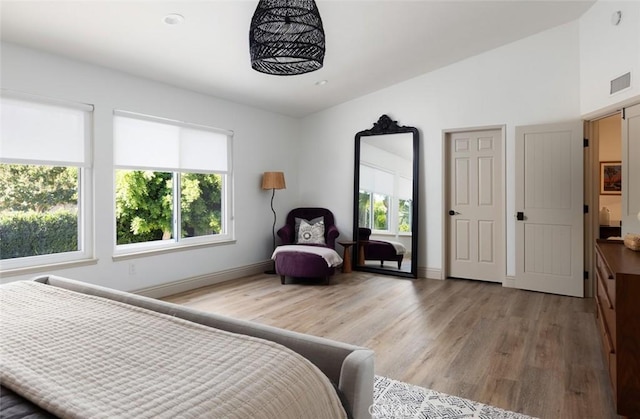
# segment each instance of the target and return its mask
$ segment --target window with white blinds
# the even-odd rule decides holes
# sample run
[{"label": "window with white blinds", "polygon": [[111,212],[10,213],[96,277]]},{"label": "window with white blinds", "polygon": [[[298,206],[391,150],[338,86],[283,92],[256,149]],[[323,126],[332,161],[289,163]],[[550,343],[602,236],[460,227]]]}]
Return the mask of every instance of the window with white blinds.
[{"label": "window with white blinds", "polygon": [[90,137],[92,107],[88,105],[74,104],[65,104],[54,102],[41,102],[3,95],[1,99],[1,117],[0,158],[3,163],[32,164],[44,164],[64,166],[90,167]]},{"label": "window with white blinds", "polygon": [[394,175],[393,173],[365,165],[360,165],[360,185],[361,189],[371,192],[375,192],[381,194],[391,196],[394,194]]},{"label": "window with white blinds", "polygon": [[186,124],[162,119],[122,112],[116,112],[114,116],[114,163],[117,168],[125,169],[130,168],[141,168],[160,171],[175,171],[201,173],[228,173],[230,168],[229,159],[231,132],[212,128]]},{"label": "window with white blinds", "polygon": [[232,239],[230,206],[232,163],[232,132],[220,129],[122,111],[114,111],[114,153],[116,221],[116,253],[128,252],[130,248],[151,247],[172,247],[200,242],[214,242]]},{"label": "window with white blinds", "polygon": [[92,203],[91,158],[92,106],[78,103],[73,103],[11,92],[3,91],[0,100],[0,268],[3,272],[55,263],[71,262],[90,258],[92,249],[91,226]]},{"label": "window with white blinds", "polygon": [[391,171],[384,170],[361,163],[359,183],[360,187],[359,212],[360,227],[368,227],[379,232],[392,232],[405,233],[410,231],[411,211],[411,205],[413,193],[413,184],[412,180]]}]

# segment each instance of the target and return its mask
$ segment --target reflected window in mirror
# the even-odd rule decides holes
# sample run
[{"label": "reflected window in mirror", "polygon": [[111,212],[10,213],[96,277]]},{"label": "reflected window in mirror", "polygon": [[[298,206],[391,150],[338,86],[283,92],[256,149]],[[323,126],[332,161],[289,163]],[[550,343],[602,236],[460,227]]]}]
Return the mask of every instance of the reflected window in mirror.
[{"label": "reflected window in mirror", "polygon": [[[359,227],[371,228],[374,233],[388,233],[396,235],[402,233],[408,233],[412,230],[410,226],[411,214],[411,180],[399,174],[398,170],[393,171],[384,170],[362,164],[359,169],[361,178],[359,194]],[[409,187],[406,191],[407,183]]]}]

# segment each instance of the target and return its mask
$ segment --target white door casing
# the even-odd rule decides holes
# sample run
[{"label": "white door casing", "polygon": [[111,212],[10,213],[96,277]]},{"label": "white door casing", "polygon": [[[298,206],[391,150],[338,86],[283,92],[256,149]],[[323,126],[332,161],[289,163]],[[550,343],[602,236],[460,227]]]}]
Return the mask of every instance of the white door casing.
[{"label": "white door casing", "polygon": [[584,296],[583,231],[583,150],[582,121],[554,124],[516,127],[516,211],[522,214],[516,221],[516,267],[515,288],[580,297]]},{"label": "white door casing", "polygon": [[448,133],[445,138],[447,150],[447,168],[448,207],[445,214],[447,249],[446,264],[446,276],[498,282],[503,282],[505,269],[504,256],[504,249],[503,152],[503,135],[501,129],[490,129]]},{"label": "white door casing", "polygon": [[637,218],[640,211],[640,104],[624,109],[624,118],[622,122],[622,205],[621,209],[622,233],[622,237],[628,233],[640,233],[640,220]]}]

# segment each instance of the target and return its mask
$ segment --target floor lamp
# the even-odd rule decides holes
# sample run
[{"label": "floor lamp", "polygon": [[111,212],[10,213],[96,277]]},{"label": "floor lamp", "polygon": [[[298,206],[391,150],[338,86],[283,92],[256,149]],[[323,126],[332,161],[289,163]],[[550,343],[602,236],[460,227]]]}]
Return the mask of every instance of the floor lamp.
[{"label": "floor lamp", "polygon": [[[265,190],[272,189],[271,205],[271,209],[273,214],[273,223],[272,230],[273,244],[272,251],[274,251],[276,246],[275,232],[276,220],[276,213],[273,206],[273,202],[275,194],[276,189],[286,189],[284,174],[283,172],[264,172],[262,180],[262,189]],[[276,274],[274,267],[264,273],[271,274]]]}]

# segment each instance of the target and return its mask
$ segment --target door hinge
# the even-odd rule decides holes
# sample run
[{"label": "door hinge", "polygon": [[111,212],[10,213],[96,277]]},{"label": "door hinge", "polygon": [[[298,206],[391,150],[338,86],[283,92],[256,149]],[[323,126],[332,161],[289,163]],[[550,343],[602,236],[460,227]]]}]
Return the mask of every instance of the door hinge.
[{"label": "door hinge", "polygon": [[588,138],[584,138],[583,141],[583,146],[584,148],[589,147],[589,140]]},{"label": "door hinge", "polygon": [[622,119],[625,120],[626,118],[626,108],[622,108]]},{"label": "door hinge", "polygon": [[588,271],[584,271],[584,278],[586,281],[589,277],[589,275]]},{"label": "door hinge", "polygon": [[583,211],[585,214],[589,213],[589,205],[584,205],[583,207]]}]

